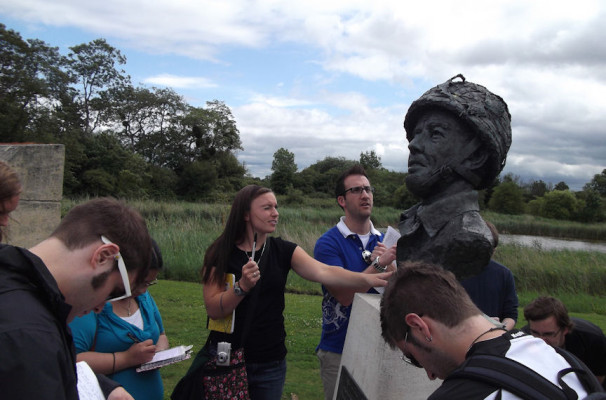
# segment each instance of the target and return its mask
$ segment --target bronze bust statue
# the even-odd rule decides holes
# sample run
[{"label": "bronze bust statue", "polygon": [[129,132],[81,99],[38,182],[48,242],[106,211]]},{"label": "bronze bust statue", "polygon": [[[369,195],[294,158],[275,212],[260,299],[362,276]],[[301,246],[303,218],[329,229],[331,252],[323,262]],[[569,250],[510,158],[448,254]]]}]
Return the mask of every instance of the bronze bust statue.
[{"label": "bronze bust statue", "polygon": [[421,198],[421,202],[402,213],[399,225],[401,235],[397,247],[397,261],[422,260],[441,265],[450,270],[460,279],[476,275],[487,265],[493,252],[494,238],[480,215],[477,191],[488,187],[503,169],[511,142],[511,117],[506,104],[502,98],[492,93],[482,86],[466,81],[462,75],[457,75],[444,83],[429,90],[411,104],[404,121],[410,151],[406,184],[411,192]]}]

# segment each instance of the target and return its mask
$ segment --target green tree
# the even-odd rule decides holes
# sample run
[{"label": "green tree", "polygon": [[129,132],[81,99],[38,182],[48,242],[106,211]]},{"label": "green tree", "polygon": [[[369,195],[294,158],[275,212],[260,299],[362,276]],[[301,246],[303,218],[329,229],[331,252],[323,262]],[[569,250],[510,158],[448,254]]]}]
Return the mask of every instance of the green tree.
[{"label": "green tree", "polygon": [[584,185],[584,190],[592,190],[598,192],[602,196],[606,196],[606,168],[599,174],[595,174],[592,180],[588,183]]},{"label": "green tree", "polygon": [[295,162],[295,154],[284,148],[279,148],[274,154],[271,168],[273,172],[270,178],[272,189],[278,194],[287,194],[289,189],[293,187],[294,180],[294,176],[297,170],[297,166]]},{"label": "green tree", "polygon": [[489,208],[496,212],[507,214],[522,214],[524,211],[524,206],[523,195],[521,187],[512,180],[506,180],[494,189],[493,193],[489,202]]},{"label": "green tree", "polygon": [[358,162],[350,160],[348,160],[343,157],[325,157],[323,160],[311,165],[307,168],[316,172],[313,183],[314,191],[318,193],[322,193],[332,197],[335,195],[334,190],[335,192],[336,181],[341,173]]},{"label": "green tree", "polygon": [[243,179],[246,173],[246,169],[244,165],[240,163],[234,154],[229,151],[222,151],[215,154],[211,161],[212,161],[216,168],[218,177],[217,188],[226,193],[234,192],[245,186]]},{"label": "green tree", "polygon": [[540,197],[544,196],[549,190],[548,185],[543,181],[541,180],[537,180],[539,181],[532,181],[529,186],[528,184],[529,200],[531,200]]},{"label": "green tree", "polygon": [[378,169],[382,168],[381,159],[374,150],[366,151],[367,152],[360,153],[360,163],[368,173],[371,170]]},{"label": "green tree", "polygon": [[36,129],[56,124],[54,115],[57,108],[61,108],[63,102],[70,99],[72,94],[70,89],[71,77],[66,71],[66,59],[60,55],[57,48],[49,47],[45,42],[35,39],[23,40],[19,33],[12,30],[7,30],[5,24],[0,24],[0,138],[6,142],[18,142],[31,141],[42,142],[53,141],[53,130],[43,129],[44,134]]},{"label": "green tree", "polygon": [[83,158],[78,164],[74,164],[73,175],[77,184],[76,188],[70,188],[72,193],[80,195],[103,196],[109,195],[120,197],[147,197],[150,176],[147,172],[147,165],[141,157],[125,149],[116,137],[105,133],[83,137]]},{"label": "green tree", "polygon": [[398,207],[402,202],[402,197],[403,193],[396,194],[397,190],[404,185],[406,173],[391,171],[382,168],[380,169],[376,169],[366,170],[370,182],[373,187],[375,187],[374,199],[374,204],[377,206],[387,206]]},{"label": "green tree", "polygon": [[402,210],[406,210],[419,202],[419,199],[413,194],[409,191],[404,183],[395,190],[394,195],[394,207]]},{"label": "green tree", "polygon": [[569,191],[553,191],[545,194],[543,206],[541,210],[541,217],[563,220],[570,220],[577,212],[579,204],[573,193]]},{"label": "green tree", "polygon": [[217,180],[217,172],[215,166],[208,160],[202,161],[195,161],[187,165],[184,169],[180,177],[178,188],[178,194],[187,200],[194,201],[203,199],[212,192]]},{"label": "green tree", "polygon": [[77,97],[77,102],[81,107],[85,130],[89,134],[97,129],[101,121],[102,112],[110,106],[112,89],[130,84],[130,77],[118,66],[126,63],[126,57],[117,49],[108,44],[104,39],[96,39],[91,42],[70,47],[68,58],[71,71],[74,73],[80,88]]},{"label": "green tree", "polygon": [[189,156],[191,160],[209,159],[219,152],[242,150],[242,146],[236,122],[229,108],[222,101],[214,100],[206,103],[206,108],[202,108],[190,107],[183,121],[183,125],[188,130],[186,148],[190,149]]},{"label": "green tree", "polygon": [[603,199],[598,192],[591,190],[585,190],[574,194],[579,202],[578,212],[574,219],[581,222],[601,222],[605,220],[603,209],[604,203]]},{"label": "green tree", "polygon": [[569,190],[569,187],[565,182],[561,181],[555,185],[553,190],[558,190],[560,191]]},{"label": "green tree", "polygon": [[182,123],[184,117],[188,110],[188,106],[180,95],[170,88],[165,89],[151,88],[136,88],[129,85],[112,90],[113,101],[104,122],[120,139],[124,145],[132,151],[142,156],[153,165],[178,169],[194,160],[189,154],[190,150],[188,146],[189,142],[186,130]]}]

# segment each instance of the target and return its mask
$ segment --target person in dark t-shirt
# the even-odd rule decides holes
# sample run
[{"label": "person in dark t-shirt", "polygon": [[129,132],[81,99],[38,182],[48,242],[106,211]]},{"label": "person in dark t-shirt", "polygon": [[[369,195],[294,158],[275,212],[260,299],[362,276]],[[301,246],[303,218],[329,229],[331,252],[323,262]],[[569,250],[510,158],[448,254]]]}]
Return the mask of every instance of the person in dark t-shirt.
[{"label": "person in dark t-shirt", "polygon": [[588,321],[578,318],[570,317],[564,304],[557,298],[550,296],[542,296],[535,299],[524,308],[524,316],[528,323],[522,330],[542,339],[551,346],[563,348],[576,356],[586,364],[604,387],[606,372],[606,337],[598,326]]}]

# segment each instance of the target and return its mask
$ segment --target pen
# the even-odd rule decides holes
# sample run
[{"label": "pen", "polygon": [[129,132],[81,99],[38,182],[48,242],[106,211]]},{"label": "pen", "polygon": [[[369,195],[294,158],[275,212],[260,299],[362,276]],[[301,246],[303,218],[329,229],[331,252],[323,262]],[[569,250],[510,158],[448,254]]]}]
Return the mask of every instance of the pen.
[{"label": "pen", "polygon": [[252,250],[251,258],[254,262],[255,253],[256,249],[257,237],[257,233],[255,232],[254,234]]},{"label": "pen", "polygon": [[127,334],[127,335],[132,341],[136,343],[140,343],[141,341],[130,332],[128,333]]}]

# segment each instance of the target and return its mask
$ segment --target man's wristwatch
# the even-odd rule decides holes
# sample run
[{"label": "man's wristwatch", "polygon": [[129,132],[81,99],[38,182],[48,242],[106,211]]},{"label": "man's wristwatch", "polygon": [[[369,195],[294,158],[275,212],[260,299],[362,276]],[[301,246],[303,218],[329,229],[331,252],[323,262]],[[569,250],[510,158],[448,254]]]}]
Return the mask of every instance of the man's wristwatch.
[{"label": "man's wristwatch", "polygon": [[248,294],[248,293],[241,288],[239,284],[239,281],[236,281],[234,285],[234,291],[237,296],[244,296]]},{"label": "man's wristwatch", "polygon": [[382,266],[379,264],[380,258],[380,256],[377,256],[371,265],[378,271],[380,272],[384,272],[387,270],[387,266]]}]

